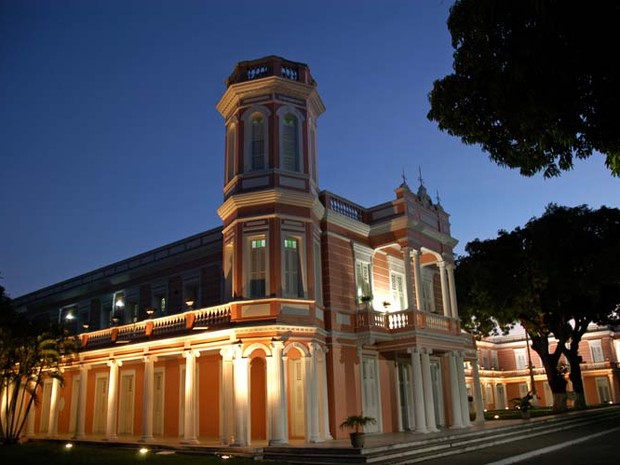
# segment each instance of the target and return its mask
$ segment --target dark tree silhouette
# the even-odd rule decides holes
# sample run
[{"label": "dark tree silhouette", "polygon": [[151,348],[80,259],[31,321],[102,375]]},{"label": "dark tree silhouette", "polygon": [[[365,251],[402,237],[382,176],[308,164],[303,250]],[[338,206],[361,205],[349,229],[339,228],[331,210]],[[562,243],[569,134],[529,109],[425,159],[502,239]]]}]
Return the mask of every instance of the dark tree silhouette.
[{"label": "dark tree silhouette", "polygon": [[[549,205],[542,217],[532,219],[523,227],[510,232],[500,231],[496,239],[470,242],[466,247],[467,255],[457,261],[456,275],[459,305],[463,327],[480,337],[508,330],[515,323],[520,321],[532,339],[532,347],[541,357],[554,398],[554,408],[559,411],[566,408],[566,381],[559,365],[561,355],[565,356],[570,366],[570,378],[577,397],[576,407],[585,406],[580,365],[579,342],[591,323],[604,324],[617,323],[620,311],[620,210],[604,207],[594,211],[584,206],[570,208]],[[557,341],[556,345],[549,344],[553,336]]]},{"label": "dark tree silhouette", "polygon": [[574,158],[585,159],[597,151],[604,155],[606,165],[614,176],[620,176],[620,134],[617,113],[620,103],[620,68],[615,57],[603,51],[617,49],[620,20],[620,3],[613,1],[511,0],[457,0],[451,9],[448,24],[454,49],[453,73],[435,82],[429,97],[431,106],[428,118],[437,122],[440,129],[460,138],[465,144],[479,144],[498,165],[520,169],[521,174],[529,176],[542,171],[545,177],[555,176],[573,167]]}]

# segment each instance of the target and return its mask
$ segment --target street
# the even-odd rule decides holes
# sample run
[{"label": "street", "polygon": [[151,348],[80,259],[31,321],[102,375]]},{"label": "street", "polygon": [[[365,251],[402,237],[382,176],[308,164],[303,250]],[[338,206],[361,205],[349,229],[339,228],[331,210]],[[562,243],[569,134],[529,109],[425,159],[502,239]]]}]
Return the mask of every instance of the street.
[{"label": "street", "polygon": [[515,463],[526,465],[539,464],[545,462],[550,462],[574,465],[598,465],[614,463],[620,458],[620,452],[618,448],[620,429],[620,418],[616,417],[596,423],[504,444],[499,444],[480,450],[460,453],[422,462],[426,465],[507,465]]}]

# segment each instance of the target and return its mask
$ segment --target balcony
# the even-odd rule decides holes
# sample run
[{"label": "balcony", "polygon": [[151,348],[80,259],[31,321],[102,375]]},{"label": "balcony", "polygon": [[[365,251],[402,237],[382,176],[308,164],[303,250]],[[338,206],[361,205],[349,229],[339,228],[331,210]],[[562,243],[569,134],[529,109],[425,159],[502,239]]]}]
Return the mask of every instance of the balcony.
[{"label": "balcony", "polygon": [[415,310],[408,310],[393,312],[381,312],[370,309],[365,309],[357,311],[356,320],[356,329],[358,332],[363,331],[373,331],[391,333],[399,332],[407,330],[422,330],[460,335],[460,324],[458,320],[440,315],[423,312]]},{"label": "balcony", "polygon": [[164,317],[85,333],[81,335],[83,349],[94,349],[112,346],[112,345],[133,343],[187,334],[195,330],[217,329],[231,325],[231,305],[221,305]]}]

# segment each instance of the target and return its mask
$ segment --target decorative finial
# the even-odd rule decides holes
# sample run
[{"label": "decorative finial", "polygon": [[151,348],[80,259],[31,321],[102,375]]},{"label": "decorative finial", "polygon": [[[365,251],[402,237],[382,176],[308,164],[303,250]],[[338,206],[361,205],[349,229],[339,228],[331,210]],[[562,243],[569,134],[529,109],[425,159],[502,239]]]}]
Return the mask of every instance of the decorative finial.
[{"label": "decorative finial", "polygon": [[439,195],[439,191],[437,189],[436,194],[436,199],[437,205],[441,205],[441,199]]},{"label": "decorative finial", "polygon": [[419,175],[418,179],[420,183],[421,187],[422,186],[424,185],[424,181],[422,175],[421,167],[419,165]]},{"label": "decorative finial", "polygon": [[403,166],[402,171],[402,175],[401,175],[403,180],[403,184],[406,185],[407,183],[407,179],[405,174],[405,170]]}]

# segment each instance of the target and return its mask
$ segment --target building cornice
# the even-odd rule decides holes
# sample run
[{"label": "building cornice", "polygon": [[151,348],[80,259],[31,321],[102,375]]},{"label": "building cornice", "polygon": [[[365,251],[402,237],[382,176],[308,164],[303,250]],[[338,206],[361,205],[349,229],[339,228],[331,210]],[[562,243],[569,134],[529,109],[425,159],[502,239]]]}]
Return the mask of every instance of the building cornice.
[{"label": "building cornice", "polygon": [[280,188],[275,188],[268,190],[236,194],[229,197],[217,210],[218,214],[223,221],[230,216],[231,213],[240,208],[265,205],[274,203],[314,209],[315,197],[310,194],[301,192],[297,192]]}]

